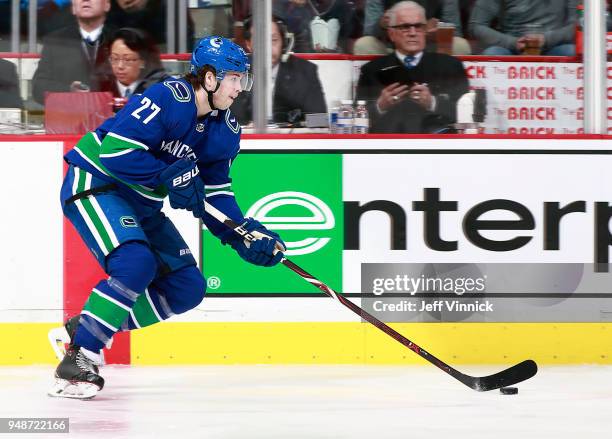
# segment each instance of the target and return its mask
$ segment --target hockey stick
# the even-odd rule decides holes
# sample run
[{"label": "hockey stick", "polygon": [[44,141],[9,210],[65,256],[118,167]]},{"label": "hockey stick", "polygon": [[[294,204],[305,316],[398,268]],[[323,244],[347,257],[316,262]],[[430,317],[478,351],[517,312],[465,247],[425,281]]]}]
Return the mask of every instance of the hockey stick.
[{"label": "hockey stick", "polygon": [[[428,352],[384,323],[341,295],[288,259],[284,257],[280,262],[327,295],[341,303],[363,319],[370,323],[440,369],[467,386],[477,391],[488,391],[512,385],[528,379],[537,374],[537,364],[532,360],[526,360],[500,372],[492,375],[481,377],[475,377],[464,374],[452,367]],[[258,239],[209,203],[205,203],[205,210],[214,218],[228,227],[248,241],[252,241]]]}]

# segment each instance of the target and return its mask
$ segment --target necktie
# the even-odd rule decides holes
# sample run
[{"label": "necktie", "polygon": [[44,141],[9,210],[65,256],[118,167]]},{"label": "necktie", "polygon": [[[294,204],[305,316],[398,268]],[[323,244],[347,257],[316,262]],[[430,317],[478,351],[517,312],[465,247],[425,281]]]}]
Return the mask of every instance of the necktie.
[{"label": "necktie", "polygon": [[94,64],[95,63],[97,48],[97,43],[95,40],[91,40],[89,36],[84,39],[87,56],[90,63],[90,64]]},{"label": "necktie", "polygon": [[415,57],[411,55],[407,55],[404,59],[404,65],[407,69],[411,69],[415,67],[415,65],[411,64],[414,62],[415,58]]},{"label": "necktie", "polygon": [[129,99],[132,93],[131,89],[130,88],[126,88],[124,92],[124,97],[127,99]]}]

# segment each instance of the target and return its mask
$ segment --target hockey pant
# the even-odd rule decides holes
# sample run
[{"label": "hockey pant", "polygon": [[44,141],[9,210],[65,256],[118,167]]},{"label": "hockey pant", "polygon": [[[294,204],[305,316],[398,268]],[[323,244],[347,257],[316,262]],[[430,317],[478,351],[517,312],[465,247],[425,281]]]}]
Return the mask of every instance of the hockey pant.
[{"label": "hockey pant", "polygon": [[73,343],[95,352],[100,350],[117,331],[135,329],[148,326],[195,307],[203,300],[206,284],[187,245],[170,220],[158,209],[151,209],[151,203],[139,203],[138,195],[128,189],[98,178],[78,167],[70,166],[62,186],[61,197],[63,211],[109,277],[99,282],[93,289],[81,313],[80,322]]}]

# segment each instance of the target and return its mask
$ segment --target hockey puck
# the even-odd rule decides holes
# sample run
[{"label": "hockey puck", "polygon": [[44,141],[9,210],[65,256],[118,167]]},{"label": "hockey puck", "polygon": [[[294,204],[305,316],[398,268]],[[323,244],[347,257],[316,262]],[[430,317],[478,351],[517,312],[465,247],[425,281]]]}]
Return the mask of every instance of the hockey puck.
[{"label": "hockey puck", "polygon": [[518,388],[516,387],[502,387],[501,389],[500,387],[500,392],[505,395],[510,395],[517,394],[518,392]]}]

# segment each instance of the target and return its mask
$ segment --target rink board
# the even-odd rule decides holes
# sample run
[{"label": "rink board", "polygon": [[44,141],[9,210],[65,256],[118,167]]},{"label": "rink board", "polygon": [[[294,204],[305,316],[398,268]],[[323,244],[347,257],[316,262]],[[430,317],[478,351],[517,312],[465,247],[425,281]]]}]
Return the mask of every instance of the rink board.
[{"label": "rink board", "polygon": [[[168,327],[154,327],[132,334],[132,364],[396,364],[426,364],[424,360],[368,323],[348,323],[312,322],[301,323],[168,323]],[[486,323],[470,324],[430,323],[420,324],[402,323],[392,327],[436,356],[452,364],[509,364],[531,358],[541,364],[611,364],[612,344],[610,340],[611,324],[560,324]]]},{"label": "rink board", "polygon": [[[529,277],[540,289],[532,293],[502,289],[496,312],[450,313],[423,312],[396,316],[380,316],[407,337],[447,361],[457,363],[505,363],[531,357],[542,363],[609,363],[612,356],[609,335],[612,310],[606,273],[594,273],[594,264],[607,254],[609,247],[598,245],[597,205],[602,213],[612,197],[610,138],[501,139],[497,138],[356,138],[252,136],[242,141],[243,154],[235,164],[238,201],[244,209],[287,237],[293,260],[364,307],[375,305],[364,264],[428,264],[436,270],[445,265],[482,267],[478,264],[532,264],[536,271],[538,266],[584,266],[584,273],[574,287],[548,295],[545,277]],[[422,360],[339,305],[319,295],[311,286],[281,266],[268,270],[248,266],[215,241],[207,242],[207,235],[187,213],[173,211],[169,214],[199,258],[209,282],[208,298],[194,310],[170,322],[129,334],[109,354],[110,362],[148,364],[254,364],[273,363],[412,364]],[[102,275],[85,248],[72,252],[80,242],[69,224],[64,223],[64,245],[61,241],[62,217],[57,195],[61,181],[61,151],[75,141],[24,142],[1,143],[6,159],[2,175],[9,182],[22,182],[20,170],[8,164],[23,161],[36,148],[43,148],[42,159],[30,164],[41,181],[54,182],[33,188],[18,183],[7,201],[8,208],[19,206],[24,216],[4,216],[3,240],[12,251],[1,254],[3,266],[7,267],[9,285],[2,296],[0,324],[5,334],[0,364],[54,363],[46,338],[47,329],[80,308],[90,288]],[[514,250],[492,251],[475,244],[465,230],[466,219],[475,207],[500,198],[524,207],[522,217],[511,211],[488,211],[479,220],[517,222],[531,215],[534,224],[502,230],[479,230],[481,237],[500,242],[526,235],[530,240]],[[457,242],[457,250],[436,250],[426,237],[428,221],[418,207],[428,189],[437,189],[440,200],[457,202],[457,209],[439,212],[439,239]],[[561,207],[583,201],[585,209],[568,214],[558,221],[558,249],[544,249],[550,222],[544,203],[557,203]],[[393,230],[388,213],[372,211],[356,217],[351,210],[376,201],[403,211],[405,227]],[[469,302],[486,297],[427,292],[413,298],[408,292],[399,298],[426,304],[437,300]],[[286,179],[259,177],[258,185],[246,184],[254,164],[272,163]],[[36,260],[41,268],[34,274],[26,268]],[[44,202],[27,203],[36,192]]]},{"label": "rink board", "polygon": [[[169,322],[131,333],[131,363],[145,365],[213,364],[425,364],[424,360],[370,325],[358,322],[238,323],[180,323]],[[507,364],[521,361],[529,357],[541,364],[612,364],[612,345],[610,341],[611,323],[515,323],[509,324],[495,323],[462,324],[440,323],[400,323],[392,327],[439,358],[452,364]],[[3,338],[0,365],[55,364],[56,360],[47,342],[47,331],[58,323],[0,323]]]}]

